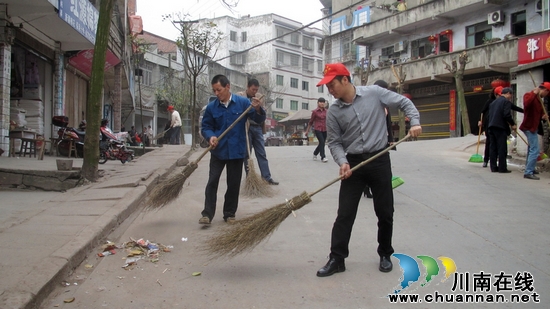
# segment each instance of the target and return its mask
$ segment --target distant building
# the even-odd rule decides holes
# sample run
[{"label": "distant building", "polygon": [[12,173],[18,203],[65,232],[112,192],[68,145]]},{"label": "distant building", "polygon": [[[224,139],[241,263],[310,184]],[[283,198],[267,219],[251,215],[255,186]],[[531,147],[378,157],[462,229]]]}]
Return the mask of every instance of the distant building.
[{"label": "distant building", "polygon": [[322,48],[323,33],[320,29],[305,27],[300,23],[275,14],[269,14],[254,17],[247,16],[236,18],[226,16],[213,19],[201,20],[214,22],[220,30],[225,33],[226,37],[213,59],[218,64],[234,72],[240,72],[229,77],[233,88],[241,88],[246,87],[247,79],[253,77],[259,79],[261,86],[260,92],[267,94],[268,118],[279,120],[302,109],[310,110],[315,108],[317,99],[322,96],[327,96],[327,91],[325,87],[315,87],[322,76],[324,66]]}]

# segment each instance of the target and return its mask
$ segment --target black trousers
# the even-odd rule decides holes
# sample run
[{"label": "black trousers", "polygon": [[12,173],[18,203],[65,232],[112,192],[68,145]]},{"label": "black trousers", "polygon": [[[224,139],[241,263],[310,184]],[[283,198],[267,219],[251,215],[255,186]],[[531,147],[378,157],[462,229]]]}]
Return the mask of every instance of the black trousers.
[{"label": "black trousers", "polygon": [[484,158],[483,159],[485,163],[489,163],[490,157],[491,140],[490,135],[486,127],[485,130],[484,128],[486,134],[484,154]]},{"label": "black trousers", "polygon": [[205,192],[205,207],[201,214],[213,220],[216,210],[217,194],[220,177],[225,166],[227,169],[227,187],[223,209],[223,218],[234,217],[237,210],[240,190],[240,185],[242,177],[243,159],[221,160],[212,155],[211,154],[209,176]]},{"label": "black trousers", "polygon": [[[497,172],[503,172],[507,170],[507,163],[506,159],[507,153],[507,130],[496,127],[490,127],[489,132],[491,141],[490,144],[490,165],[491,171]],[[497,164],[497,157],[498,159],[498,167]]]},{"label": "black trousers", "polygon": [[[395,252],[392,246],[393,221],[394,205],[392,185],[391,181],[392,177],[390,155],[387,153],[352,173],[352,176],[347,179],[341,181],[337,217],[333,226],[331,242],[331,258],[342,259],[347,258],[349,254],[349,243],[352,229],[356,216],[360,200],[366,185],[372,188],[374,210],[378,220],[378,232],[377,239],[379,244],[377,251],[380,256],[389,256]],[[351,167],[352,167],[376,154],[353,155],[346,155]]]}]

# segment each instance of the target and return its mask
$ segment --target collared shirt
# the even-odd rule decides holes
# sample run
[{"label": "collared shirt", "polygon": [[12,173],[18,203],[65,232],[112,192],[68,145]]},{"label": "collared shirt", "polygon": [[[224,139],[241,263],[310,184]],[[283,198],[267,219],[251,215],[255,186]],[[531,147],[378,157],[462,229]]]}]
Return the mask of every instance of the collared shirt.
[{"label": "collared shirt", "polygon": [[420,125],[420,120],[419,113],[413,102],[403,96],[375,85],[371,86],[360,86],[356,87],[356,95],[351,103],[345,103],[338,99],[329,108],[327,115],[327,122],[328,146],[336,163],[340,165],[347,163],[346,154],[354,154],[371,153],[384,149],[388,144],[385,107],[397,107],[404,111],[406,116],[410,119],[410,126]]},{"label": "collared shirt", "polygon": [[321,109],[322,108],[316,108],[316,109],[312,111],[311,117],[309,122],[308,124],[310,127],[313,123],[313,128],[315,131],[319,131],[323,132],[327,131],[326,126],[326,117],[327,111],[325,108]]}]

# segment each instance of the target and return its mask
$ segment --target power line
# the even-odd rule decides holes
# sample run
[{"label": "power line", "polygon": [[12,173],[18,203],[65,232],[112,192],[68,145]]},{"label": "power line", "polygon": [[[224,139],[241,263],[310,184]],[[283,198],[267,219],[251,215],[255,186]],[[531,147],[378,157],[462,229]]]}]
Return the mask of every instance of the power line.
[{"label": "power line", "polygon": [[331,17],[364,2],[365,2],[365,0],[361,0],[342,9],[336,12],[334,12],[317,20],[299,28],[271,39],[248,48],[241,51],[233,52],[231,55],[220,58],[212,61],[216,62],[229,58],[234,55],[244,53],[261,46],[270,42],[272,42],[284,37],[288,35],[293,33],[298,32],[309,27],[314,24]]}]

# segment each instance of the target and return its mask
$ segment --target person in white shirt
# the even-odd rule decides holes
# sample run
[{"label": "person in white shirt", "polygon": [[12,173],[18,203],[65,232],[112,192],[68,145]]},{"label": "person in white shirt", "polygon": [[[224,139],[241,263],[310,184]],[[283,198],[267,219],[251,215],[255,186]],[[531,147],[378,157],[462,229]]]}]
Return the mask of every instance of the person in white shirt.
[{"label": "person in white shirt", "polygon": [[171,123],[170,127],[171,129],[170,144],[175,145],[179,145],[180,143],[180,136],[182,123],[181,118],[179,112],[174,109],[174,106],[170,105],[169,107],[168,105],[168,111],[170,112],[171,116]]}]

